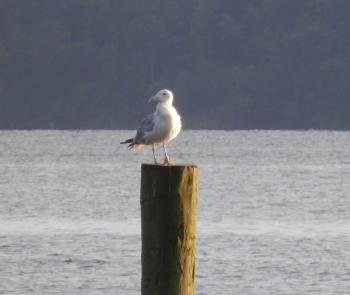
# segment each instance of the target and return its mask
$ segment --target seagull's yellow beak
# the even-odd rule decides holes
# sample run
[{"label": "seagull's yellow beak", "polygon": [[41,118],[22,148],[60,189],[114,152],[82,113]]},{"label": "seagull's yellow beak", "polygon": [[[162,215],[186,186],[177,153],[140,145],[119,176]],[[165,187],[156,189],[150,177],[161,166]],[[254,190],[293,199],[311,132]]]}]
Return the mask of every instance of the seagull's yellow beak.
[{"label": "seagull's yellow beak", "polygon": [[152,102],[157,100],[159,98],[156,96],[151,96],[148,100],[148,102]]}]

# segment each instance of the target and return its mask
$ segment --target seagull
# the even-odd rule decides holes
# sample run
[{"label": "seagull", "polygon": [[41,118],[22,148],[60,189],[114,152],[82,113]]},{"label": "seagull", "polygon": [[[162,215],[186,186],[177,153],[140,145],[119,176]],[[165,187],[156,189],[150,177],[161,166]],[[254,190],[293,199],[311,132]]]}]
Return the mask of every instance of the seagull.
[{"label": "seagull", "polygon": [[170,165],[172,163],[167,153],[166,145],[178,135],[181,129],[181,118],[176,110],[172,105],[174,97],[171,91],[167,89],[164,89],[159,91],[153,96],[149,98],[149,102],[157,102],[157,104],[155,112],[145,117],[141,122],[140,126],[137,130],[135,137],[126,140],[120,143],[123,144],[129,144],[128,147],[130,150],[134,150],[143,146],[144,145],[152,145],[152,149],[154,161],[155,164],[158,164],[155,154],[155,148],[157,144],[162,144],[165,156],[164,165]]}]

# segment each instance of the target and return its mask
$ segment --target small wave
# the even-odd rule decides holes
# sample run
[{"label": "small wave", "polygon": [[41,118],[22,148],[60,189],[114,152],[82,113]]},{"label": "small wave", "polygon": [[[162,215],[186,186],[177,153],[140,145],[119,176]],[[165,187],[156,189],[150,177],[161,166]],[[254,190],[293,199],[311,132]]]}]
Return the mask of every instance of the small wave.
[{"label": "small wave", "polygon": [[240,235],[259,235],[282,236],[294,238],[311,238],[334,237],[339,237],[350,238],[350,234],[349,230],[350,226],[350,222],[297,222],[293,223],[268,221],[261,221],[245,223],[240,223],[235,221],[229,222],[225,221],[218,224],[210,223],[206,222],[198,225],[199,233],[203,235],[221,235],[224,233],[230,233]]},{"label": "small wave", "polygon": [[82,234],[114,234],[126,236],[140,235],[140,223],[134,220],[128,221],[116,221],[94,220],[88,220],[76,221],[70,220],[34,219],[24,220],[12,221],[4,220],[0,221],[0,235],[49,235]]}]

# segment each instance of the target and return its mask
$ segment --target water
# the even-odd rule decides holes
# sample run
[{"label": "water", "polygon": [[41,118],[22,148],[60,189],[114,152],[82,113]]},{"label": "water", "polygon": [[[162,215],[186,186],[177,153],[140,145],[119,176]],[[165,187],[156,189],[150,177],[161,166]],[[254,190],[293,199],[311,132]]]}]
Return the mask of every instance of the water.
[{"label": "water", "polygon": [[[243,132],[205,131],[186,131],[169,148],[169,153],[180,163],[195,163],[199,165],[201,178],[198,223],[196,282],[197,295],[258,294],[350,294],[350,132],[308,132],[254,131]],[[134,133],[129,131],[95,131],[73,132],[45,131],[1,131],[0,139],[0,294],[109,294],[140,295],[140,207],[139,203],[140,163],[152,161],[151,150],[147,148],[131,154],[119,142]]]}]

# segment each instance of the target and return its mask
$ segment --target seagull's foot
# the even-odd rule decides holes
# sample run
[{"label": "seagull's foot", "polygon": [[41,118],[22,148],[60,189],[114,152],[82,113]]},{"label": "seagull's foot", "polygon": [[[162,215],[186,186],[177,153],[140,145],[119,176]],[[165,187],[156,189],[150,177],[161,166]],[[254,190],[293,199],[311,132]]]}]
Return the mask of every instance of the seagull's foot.
[{"label": "seagull's foot", "polygon": [[169,166],[173,164],[174,164],[174,160],[173,162],[169,157],[165,157],[163,165],[165,165]]}]

